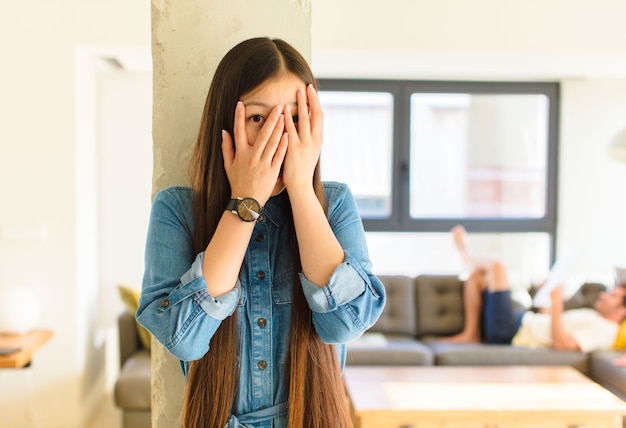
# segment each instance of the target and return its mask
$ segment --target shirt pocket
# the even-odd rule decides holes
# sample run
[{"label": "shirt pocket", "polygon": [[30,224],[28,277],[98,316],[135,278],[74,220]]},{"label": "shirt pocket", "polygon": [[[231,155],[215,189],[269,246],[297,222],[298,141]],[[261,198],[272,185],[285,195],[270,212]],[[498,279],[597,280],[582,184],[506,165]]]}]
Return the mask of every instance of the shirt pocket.
[{"label": "shirt pocket", "polygon": [[287,269],[280,272],[274,279],[272,286],[272,293],[275,305],[284,305],[292,303],[294,281],[297,280],[293,269]]}]

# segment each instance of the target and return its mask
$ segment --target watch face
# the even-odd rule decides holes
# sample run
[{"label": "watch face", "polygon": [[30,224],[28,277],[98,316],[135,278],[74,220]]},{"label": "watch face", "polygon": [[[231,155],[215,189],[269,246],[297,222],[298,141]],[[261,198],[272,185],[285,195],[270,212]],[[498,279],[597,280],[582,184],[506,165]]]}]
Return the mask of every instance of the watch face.
[{"label": "watch face", "polygon": [[238,202],[237,209],[238,214],[241,219],[247,222],[252,222],[257,220],[260,216],[261,208],[259,203],[255,199],[251,198],[244,198]]}]

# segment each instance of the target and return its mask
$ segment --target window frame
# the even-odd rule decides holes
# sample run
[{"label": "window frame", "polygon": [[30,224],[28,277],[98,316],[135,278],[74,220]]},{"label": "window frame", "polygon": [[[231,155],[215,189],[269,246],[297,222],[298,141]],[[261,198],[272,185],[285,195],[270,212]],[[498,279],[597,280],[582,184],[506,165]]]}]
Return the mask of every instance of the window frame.
[{"label": "window frame", "polygon": [[[347,79],[331,79],[323,78],[318,80],[319,91],[364,92],[387,92],[393,95],[393,111],[391,215],[383,219],[363,219],[364,229],[369,232],[446,232],[458,224],[463,224],[468,232],[487,233],[511,233],[540,232],[549,234],[551,259],[554,260],[557,214],[558,147],[560,103],[560,86],[559,82],[461,81]],[[412,218],[409,211],[410,195],[409,183],[410,179],[410,96],[416,93],[518,94],[542,94],[548,98],[548,127],[547,134],[545,212],[544,216],[539,218],[522,217],[514,218],[480,217]]]}]

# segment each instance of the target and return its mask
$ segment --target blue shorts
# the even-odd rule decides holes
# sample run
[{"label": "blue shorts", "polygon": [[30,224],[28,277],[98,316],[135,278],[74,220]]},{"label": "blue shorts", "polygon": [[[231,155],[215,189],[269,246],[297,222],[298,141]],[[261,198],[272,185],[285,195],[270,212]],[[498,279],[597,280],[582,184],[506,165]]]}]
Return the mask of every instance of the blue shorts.
[{"label": "blue shorts", "polygon": [[483,307],[482,310],[482,334],[484,342],[494,344],[510,344],[521,324],[522,318],[526,310],[518,310],[514,309],[510,290],[491,292],[483,291],[482,296]]}]

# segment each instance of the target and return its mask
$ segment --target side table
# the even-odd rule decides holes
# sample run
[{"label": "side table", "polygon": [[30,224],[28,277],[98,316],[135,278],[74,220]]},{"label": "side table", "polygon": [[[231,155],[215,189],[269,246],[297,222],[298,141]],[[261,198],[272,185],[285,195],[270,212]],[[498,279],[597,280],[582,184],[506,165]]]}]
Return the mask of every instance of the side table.
[{"label": "side table", "polygon": [[35,352],[43,346],[53,336],[53,332],[49,330],[34,330],[25,334],[0,334],[0,348],[14,348],[18,351],[5,355],[0,355],[0,368],[22,368],[29,365]]}]

